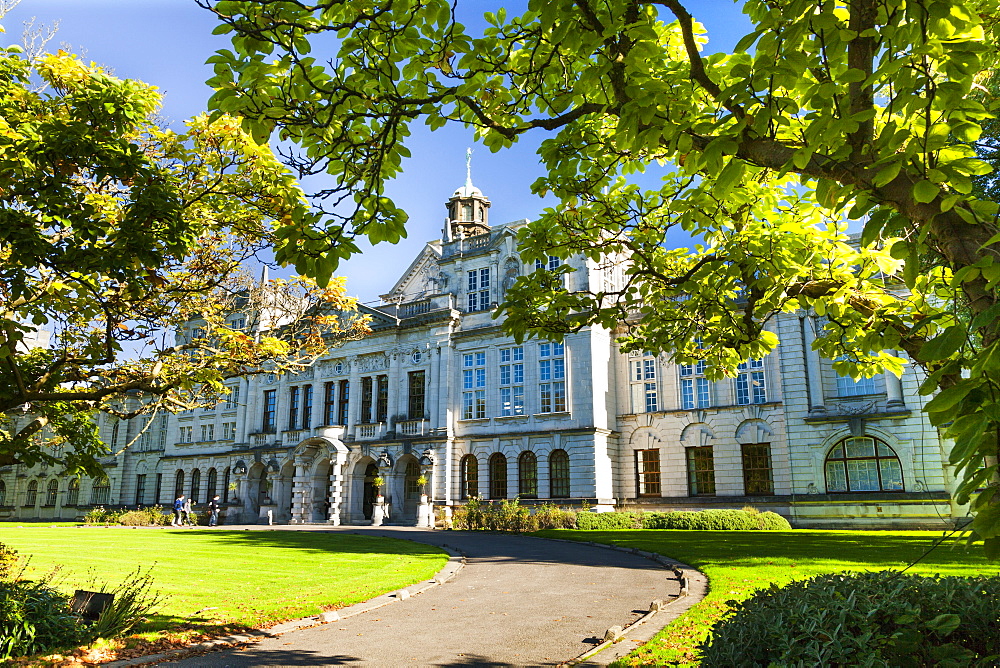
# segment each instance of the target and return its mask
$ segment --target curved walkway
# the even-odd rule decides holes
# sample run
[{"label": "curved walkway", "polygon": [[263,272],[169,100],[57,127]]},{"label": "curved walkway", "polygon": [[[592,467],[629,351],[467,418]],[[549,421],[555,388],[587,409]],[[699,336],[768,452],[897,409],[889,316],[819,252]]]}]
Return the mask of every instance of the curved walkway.
[{"label": "curved walkway", "polygon": [[[318,527],[267,527],[278,530],[329,530],[395,537],[448,547],[467,555],[466,565],[452,579],[409,599],[348,618],[270,638],[239,649],[213,652],[162,665],[179,666],[454,666],[522,666],[557,665],[574,659],[601,641],[609,627],[629,625],[645,613],[654,599],[669,600],[679,594],[679,583],[673,572],[642,556],[585,544],[473,532],[442,532],[399,527],[345,527],[336,529]],[[671,616],[657,615],[642,635],[646,637],[669,621]],[[638,644],[631,636],[614,646],[614,655],[621,655]],[[606,662],[605,651],[589,666]]]}]

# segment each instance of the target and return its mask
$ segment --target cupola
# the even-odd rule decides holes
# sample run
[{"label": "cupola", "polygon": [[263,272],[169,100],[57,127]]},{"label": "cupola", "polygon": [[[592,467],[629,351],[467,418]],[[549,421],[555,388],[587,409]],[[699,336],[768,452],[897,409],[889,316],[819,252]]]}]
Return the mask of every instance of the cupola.
[{"label": "cupola", "polygon": [[444,233],[444,241],[452,241],[462,237],[468,237],[489,232],[488,211],[491,204],[489,200],[478,188],[473,185],[471,177],[471,159],[472,151],[470,147],[467,151],[467,176],[465,184],[456,190],[446,204],[448,211]]}]

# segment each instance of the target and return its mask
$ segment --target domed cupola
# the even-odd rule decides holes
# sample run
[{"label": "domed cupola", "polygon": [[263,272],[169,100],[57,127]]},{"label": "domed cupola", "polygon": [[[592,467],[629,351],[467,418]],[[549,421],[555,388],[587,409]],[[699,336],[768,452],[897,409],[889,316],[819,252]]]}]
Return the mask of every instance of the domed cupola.
[{"label": "domed cupola", "polygon": [[446,204],[448,211],[448,216],[445,229],[446,236],[445,241],[452,241],[457,239],[461,236],[467,237],[486,233],[490,231],[488,219],[488,210],[491,204],[489,200],[478,188],[473,185],[471,177],[471,159],[472,151],[470,147],[467,151],[467,176],[465,184],[456,190]]}]

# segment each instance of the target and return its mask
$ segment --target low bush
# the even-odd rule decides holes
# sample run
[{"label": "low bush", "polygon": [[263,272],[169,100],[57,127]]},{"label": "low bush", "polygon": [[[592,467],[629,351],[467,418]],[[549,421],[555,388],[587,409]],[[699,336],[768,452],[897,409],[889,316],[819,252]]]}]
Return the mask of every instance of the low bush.
[{"label": "low bush", "polygon": [[606,512],[602,513],[588,512],[582,512],[577,515],[577,528],[583,530],[609,530],[638,529],[642,528],[642,521],[643,513],[623,512]]},{"label": "low bush", "polygon": [[760,512],[752,508],[742,510],[728,509],[718,509],[698,511],[677,511],[662,513],[628,512],[596,513],[578,513],[577,518],[577,528],[585,530],[662,529],[689,530],[791,530],[791,526],[785,518],[773,512]]},{"label": "low bush", "polygon": [[477,498],[470,498],[465,505],[454,509],[452,517],[452,527],[459,529],[522,533],[551,528],[575,528],[577,514],[548,503],[540,505],[533,514],[528,507],[520,505],[520,499],[493,501],[482,501]]},{"label": "low bush", "polygon": [[170,515],[165,513],[161,505],[154,506],[131,510],[108,510],[101,506],[94,508],[87,512],[83,519],[84,524],[91,525],[157,526],[170,524]]},{"label": "low bush", "polygon": [[994,665],[1000,658],[1000,577],[929,577],[886,571],[854,574],[829,574],[759,591],[746,601],[729,601],[734,613],[714,626],[708,640],[700,646],[703,666],[837,665],[866,666],[971,666]]},{"label": "low bush", "polygon": [[87,640],[86,629],[77,616],[70,612],[69,597],[57,591],[46,582],[9,580],[0,582],[0,660],[37,653],[50,649],[77,645]]},{"label": "low bush", "polygon": [[19,556],[17,551],[1,543],[0,544],[0,581],[12,578],[19,563]]}]

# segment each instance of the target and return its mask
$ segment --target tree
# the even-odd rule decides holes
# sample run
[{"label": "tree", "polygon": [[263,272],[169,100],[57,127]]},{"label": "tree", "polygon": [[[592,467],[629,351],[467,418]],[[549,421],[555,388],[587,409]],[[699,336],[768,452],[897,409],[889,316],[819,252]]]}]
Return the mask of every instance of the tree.
[{"label": "tree", "polygon": [[[193,118],[182,135],[157,126],[153,119],[161,97],[152,85],[117,78],[64,52],[42,56],[32,63],[14,46],[0,50],[0,465],[47,463],[98,476],[101,458],[111,453],[98,437],[95,416],[101,411],[123,419],[185,409],[226,394],[225,380],[255,373],[293,371],[310,363],[338,340],[363,334],[366,327],[338,279],[320,288],[307,279],[258,282],[246,265],[271,244],[276,223],[304,216],[307,206],[293,178],[268,148],[251,140],[231,117]],[[37,340],[44,330],[50,341]]]},{"label": "tree", "polygon": [[[996,484],[978,495],[975,491],[996,478],[1000,399],[1000,307],[998,303],[997,203],[973,194],[973,180],[992,171],[975,153],[984,123],[996,106],[980,86],[997,61],[994,0],[748,0],[742,5],[754,28],[730,53],[705,54],[706,34],[680,0],[530,0],[525,14],[487,13],[484,35],[470,36],[446,0],[304,3],[199,0],[217,14],[235,49],[215,54],[213,109],[239,115],[246,130],[261,141],[275,131],[300,149],[289,161],[301,174],[328,172],[336,183],[322,196],[354,206],[301,219],[281,232],[279,256],[322,280],[354,246],[342,242],[358,234],[390,240],[400,236],[405,217],[383,193],[382,184],[399,173],[413,122],[436,128],[452,121],[470,126],[491,150],[504,149],[529,133],[546,133],[538,152],[547,172],[532,187],[559,200],[521,233],[525,260],[580,252],[596,261],[628,257],[623,280],[570,293],[557,278],[540,271],[520,281],[501,308],[507,330],[518,336],[558,336],[589,325],[628,326],[624,348],[667,351],[683,362],[707,357],[711,376],[721,377],[746,358],[764,356],[779,342],[763,327],[776,312],[807,308],[829,320],[815,345],[844,373],[856,376],[903,368],[898,349],[927,371],[928,417],[956,441],[950,459],[961,474],[960,503],[974,499],[974,530],[992,556],[1000,556],[1000,507]],[[693,248],[669,249],[664,240],[676,228],[696,238]],[[630,176],[647,170],[664,178],[659,189],[641,189]],[[845,228],[849,221],[864,221],[860,249],[846,242]],[[309,50],[322,44],[336,50],[323,64]]]}]

